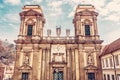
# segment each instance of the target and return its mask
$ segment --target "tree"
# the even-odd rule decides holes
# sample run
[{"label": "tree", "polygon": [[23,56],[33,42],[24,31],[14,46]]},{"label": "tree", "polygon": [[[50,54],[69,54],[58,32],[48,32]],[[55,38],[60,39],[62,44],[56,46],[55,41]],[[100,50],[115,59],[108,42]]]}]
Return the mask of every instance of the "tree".
[{"label": "tree", "polygon": [[14,44],[9,43],[5,41],[0,40],[0,62],[1,62],[6,65],[9,65],[11,62],[12,64],[15,59],[15,48]]}]

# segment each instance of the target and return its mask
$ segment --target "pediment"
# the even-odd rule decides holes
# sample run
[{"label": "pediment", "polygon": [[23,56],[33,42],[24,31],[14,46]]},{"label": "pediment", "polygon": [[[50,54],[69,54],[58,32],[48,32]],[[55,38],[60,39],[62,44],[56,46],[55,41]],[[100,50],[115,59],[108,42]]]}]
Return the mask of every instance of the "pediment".
[{"label": "pediment", "polygon": [[94,70],[99,69],[95,66],[93,65],[89,65],[83,68],[86,70]]},{"label": "pediment", "polygon": [[31,9],[30,10],[21,12],[20,15],[23,16],[21,15],[28,16],[38,16],[36,15],[41,16],[42,16],[42,14],[38,12]]},{"label": "pediment", "polygon": [[98,13],[94,11],[90,11],[86,9],[86,10],[78,12],[78,13],[76,14],[81,15],[89,16],[96,15],[97,17]]},{"label": "pediment", "polygon": [[31,70],[32,68],[32,67],[26,64],[21,66],[17,69],[22,70]]}]

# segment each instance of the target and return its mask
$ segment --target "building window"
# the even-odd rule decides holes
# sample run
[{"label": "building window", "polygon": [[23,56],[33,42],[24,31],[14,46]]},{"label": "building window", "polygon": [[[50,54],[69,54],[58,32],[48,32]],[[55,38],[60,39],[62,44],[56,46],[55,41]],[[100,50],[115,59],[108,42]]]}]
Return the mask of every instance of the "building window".
[{"label": "building window", "polygon": [[105,67],[104,63],[104,59],[103,58],[102,63],[103,69]]},{"label": "building window", "polygon": [[63,80],[63,71],[54,71],[53,76],[53,80]]},{"label": "building window", "polygon": [[115,80],[114,75],[112,75],[112,80]]},{"label": "building window", "polygon": [[102,80],[106,80],[106,76],[105,73],[103,77],[104,79]]},{"label": "building window", "polygon": [[108,59],[110,60],[110,67],[114,67],[113,66],[112,58]]},{"label": "building window", "polygon": [[88,73],[88,80],[95,80],[95,74],[93,73]]},{"label": "building window", "polygon": [[107,80],[110,80],[110,75],[108,73],[107,78]]},{"label": "building window", "polygon": [[32,35],[32,31],[33,25],[28,25],[27,35],[30,36]]},{"label": "building window", "polygon": [[119,79],[116,80],[120,80],[120,74],[117,74],[117,78]]},{"label": "building window", "polygon": [[106,67],[108,67],[108,59],[106,57]]},{"label": "building window", "polygon": [[28,80],[28,73],[24,72],[23,74],[22,72],[22,80]]},{"label": "building window", "polygon": [[115,61],[117,67],[119,64],[119,56],[117,55],[115,55]]},{"label": "building window", "polygon": [[86,36],[90,36],[90,26],[89,25],[85,25],[85,34]]}]

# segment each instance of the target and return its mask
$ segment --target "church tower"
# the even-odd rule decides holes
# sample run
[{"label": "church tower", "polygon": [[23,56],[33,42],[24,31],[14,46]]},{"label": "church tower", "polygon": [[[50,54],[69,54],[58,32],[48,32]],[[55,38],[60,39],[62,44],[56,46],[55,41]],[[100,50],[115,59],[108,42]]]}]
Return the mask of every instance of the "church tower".
[{"label": "church tower", "polygon": [[[42,40],[43,36],[43,29],[45,21],[44,16],[42,10],[39,5],[27,5],[23,7],[23,11],[20,14],[21,22],[20,27],[20,31],[18,37],[18,38],[19,39],[15,40],[16,46],[16,57],[15,68],[14,73],[13,80],[40,80],[40,77],[38,76],[40,73],[40,66],[41,62],[40,64],[39,59],[40,54],[38,54],[42,51],[40,49],[38,52],[38,45],[39,47],[38,43]],[[36,71],[39,70],[39,72]]]},{"label": "church tower", "polygon": [[99,55],[100,53],[102,40],[100,40],[98,33],[97,22],[97,18],[98,14],[99,13],[95,12],[95,9],[93,5],[81,4],[77,6],[73,21],[75,30],[75,39],[77,43],[79,46],[79,53],[80,57],[79,55],[80,68],[79,66],[80,70],[80,80],[102,80],[101,75],[101,71]]},{"label": "church tower", "polygon": [[75,36],[70,36],[70,31],[68,28],[66,31],[66,36],[61,36],[61,28],[59,27],[56,28],[56,36],[52,36],[51,33],[51,29],[47,30],[47,36],[43,36],[43,29],[45,21],[43,13],[39,5],[27,5],[23,7],[23,11],[20,13],[21,21],[20,28],[20,32],[16,41],[15,39],[16,47],[16,57],[13,80],[102,80],[100,62],[99,56],[101,48],[101,44],[103,41],[99,38],[97,26],[97,18],[98,14],[95,10],[94,6],[90,5],[78,5],[76,9],[75,15],[73,20],[75,31]]}]

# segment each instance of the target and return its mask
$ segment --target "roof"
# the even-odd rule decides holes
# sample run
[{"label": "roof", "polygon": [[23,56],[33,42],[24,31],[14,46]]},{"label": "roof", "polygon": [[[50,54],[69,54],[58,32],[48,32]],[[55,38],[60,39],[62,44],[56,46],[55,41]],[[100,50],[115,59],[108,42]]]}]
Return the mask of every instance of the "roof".
[{"label": "roof", "polygon": [[106,45],[101,54],[101,56],[108,54],[109,54],[120,49],[120,38],[116,40],[108,45]]},{"label": "roof", "polygon": [[38,12],[31,9],[30,10],[21,12],[20,15],[22,16],[23,15],[30,16],[34,16],[38,15],[43,16],[42,14]]}]

